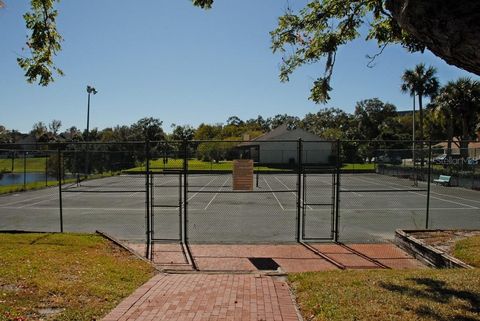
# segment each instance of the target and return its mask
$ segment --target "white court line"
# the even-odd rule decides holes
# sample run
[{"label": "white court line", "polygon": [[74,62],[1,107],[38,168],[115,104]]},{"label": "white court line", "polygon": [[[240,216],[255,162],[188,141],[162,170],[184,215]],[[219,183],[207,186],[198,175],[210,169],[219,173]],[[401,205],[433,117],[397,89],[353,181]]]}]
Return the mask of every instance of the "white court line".
[{"label": "white court line", "polygon": [[[434,197],[436,196],[429,196],[432,198],[442,201],[447,202],[458,205],[471,208],[474,209],[479,209],[478,207],[472,206],[471,205],[453,201],[444,199],[445,198]],[[385,185],[392,188],[396,189],[400,189],[398,188],[396,188],[390,185],[376,183],[376,182],[364,178],[365,183],[366,182],[370,182],[378,185],[385,186]],[[425,197],[427,197],[427,195],[425,195],[415,192],[408,192],[410,193],[419,195]],[[397,183],[389,182],[391,184],[404,187],[406,186]],[[362,179],[358,178],[356,178],[360,180]]]},{"label": "white court line", "polygon": [[[423,208],[387,208],[389,209],[381,208],[344,208],[341,210],[346,211],[383,211],[381,212],[390,211],[425,211],[425,207],[421,207]],[[429,208],[432,210],[446,210],[450,211],[455,210],[462,210],[460,211],[469,210],[478,210],[475,208],[462,208],[457,207],[453,208]],[[318,209],[314,209],[311,211],[330,211],[330,209],[320,209],[316,208]],[[296,211],[296,209],[287,209],[284,211]]]},{"label": "white court line", "polygon": [[[79,210],[106,211],[138,211],[145,212],[145,208],[100,208],[96,207],[92,208],[88,207],[63,207],[63,210]],[[28,210],[59,210],[59,207],[27,207],[29,208],[24,208],[22,209],[23,211]],[[18,210],[20,208],[16,207],[0,207],[2,209]]]},{"label": "white court line", "polygon": [[[176,179],[174,180],[169,180],[162,183],[158,185],[153,186],[152,188],[160,187],[161,186],[168,183],[175,182],[176,180]],[[141,191],[143,192],[135,192],[129,195],[128,196],[128,197],[132,197],[139,193],[145,193],[145,191]]]},{"label": "white court line", "polygon": [[199,192],[203,191],[203,190],[215,180],[219,177],[215,176],[212,180],[205,185],[197,192],[189,198],[188,197],[187,202],[189,201],[199,194]]},{"label": "white court line", "polygon": [[[26,204],[15,208],[25,208],[45,202],[51,201],[58,200],[58,194],[54,190],[53,193],[49,193],[44,195],[30,198],[24,198],[21,200],[19,200],[7,203],[1,205],[0,208],[7,208],[4,206],[7,206],[30,201],[43,198],[44,200],[37,202]],[[64,195],[62,195],[63,200],[64,199],[71,198],[80,194],[82,194],[82,192],[78,192],[77,195],[68,196]],[[28,191],[25,193],[32,192],[39,192],[46,191],[47,189],[41,189],[43,190],[33,191]],[[52,189],[57,189],[58,191],[58,187],[59,186],[49,187],[48,190]],[[112,179],[112,177],[108,177],[104,178],[96,179],[94,180],[108,179]],[[44,198],[51,196],[55,196],[55,198],[50,199],[46,199]],[[100,188],[102,187],[94,187],[94,188],[90,190],[95,190]],[[132,196],[141,192],[136,192],[128,196]],[[22,192],[17,195],[24,196],[23,192]],[[124,176],[125,175],[120,175],[120,176]]]},{"label": "white court line", "polygon": [[[273,191],[272,193],[273,195],[277,201],[282,210],[285,211],[285,209]],[[265,179],[264,177],[263,179],[267,185],[270,189],[272,192],[273,190],[266,180]]]},{"label": "white court line", "polygon": [[[212,198],[209,203],[208,203],[204,209],[205,210],[207,210],[211,203],[212,203],[219,193],[216,193]],[[227,179],[222,185],[219,190],[220,191],[221,191],[230,178],[229,176]]]},{"label": "white court line", "polygon": [[[23,205],[16,208],[26,208],[30,207],[34,205],[38,205],[38,204],[54,200],[57,200],[58,202],[58,198],[54,198],[56,199],[47,199],[40,201]],[[62,194],[62,200],[71,198],[76,197],[84,192],[77,192],[79,193],[74,193],[70,196],[66,196]],[[98,188],[103,188],[101,187],[95,187],[89,190],[94,191],[100,189]],[[78,195],[75,195],[76,194]]]},{"label": "white court line", "polygon": [[[88,210],[100,212],[103,211],[136,211],[144,213],[146,208],[102,208],[96,207],[92,208],[88,207],[63,207],[63,210]],[[53,210],[58,211],[60,207],[29,207],[27,208],[23,208],[22,211],[28,211],[33,210],[37,211],[42,210],[48,210],[52,211]],[[161,209],[159,208],[155,211],[179,211],[175,208],[165,208]],[[18,207],[0,207],[0,209],[14,210],[18,210]],[[189,208],[189,211],[203,211],[203,209],[194,208],[192,209]],[[1,212],[0,216],[3,215]]]},{"label": "white court line", "polygon": [[[364,196],[356,192],[348,192],[350,193],[360,197],[362,197]],[[341,189],[339,190],[342,192],[348,191],[349,190]]]},{"label": "white court line", "polygon": [[[26,199],[19,200],[12,202],[4,204],[2,205],[11,205],[24,202],[27,201],[33,200],[41,198],[45,198],[46,196],[50,196],[50,194],[45,194],[47,195],[37,196],[39,197],[34,197]],[[17,195],[21,195],[25,192],[22,192]],[[57,195],[59,194],[54,192],[54,193],[51,194]],[[57,192],[58,190],[58,185],[57,187]],[[44,190],[40,190],[38,191],[42,191]],[[35,191],[31,191],[29,192],[33,192]]]},{"label": "white court line", "polygon": [[[277,181],[279,181],[285,188],[290,189],[287,185],[282,182],[278,177],[274,176]],[[295,197],[296,200],[297,198],[297,194],[293,192],[291,192]],[[309,209],[314,209],[309,205],[307,205],[308,210]],[[303,203],[302,201],[304,200],[302,198],[299,200]]]},{"label": "white court line", "polygon": [[480,203],[480,201],[478,201],[470,199],[460,197],[456,196],[449,195],[431,191],[431,193],[438,195],[445,196],[447,197],[459,199],[472,202],[479,203]]},{"label": "white court line", "polygon": [[[430,192],[433,194],[434,194],[451,198],[461,199],[462,200],[478,203],[480,203],[480,201],[478,201],[461,197],[457,196],[447,195],[449,194],[444,194],[432,191]],[[403,186],[403,185],[396,183],[390,182],[390,184],[401,186]],[[423,185],[427,185],[427,183],[421,182],[419,182],[423,184]],[[455,188],[454,186],[453,188]]]},{"label": "white court line", "polygon": [[[25,208],[30,206],[39,204],[45,202],[51,201],[54,200],[58,200],[58,194],[54,192],[55,193],[51,193],[56,196],[54,199],[45,199],[41,201],[27,204],[21,206],[16,208]],[[4,204],[5,205],[11,205],[20,203],[46,197],[47,196],[53,196],[50,194],[46,194],[46,195],[30,198]],[[73,195],[69,197],[67,196],[63,196],[62,194],[62,199],[72,198],[72,197],[77,196],[79,195]],[[53,188],[58,189],[58,185],[51,188]],[[97,187],[92,189],[93,190],[100,188],[101,187]],[[108,179],[106,178],[100,178],[96,180],[104,179]],[[81,194],[81,192],[80,192],[76,194]],[[38,190],[40,191],[38,192],[42,191],[44,190]],[[110,178],[112,177],[107,177]],[[74,184],[76,183],[71,183]]]},{"label": "white court line", "polygon": [[[134,211],[143,212],[146,210],[143,208],[100,208],[96,207],[92,208],[88,207],[64,207],[63,210],[81,210],[104,211]],[[391,208],[387,209],[383,208],[345,208],[342,210],[351,211],[415,211],[426,210],[423,206],[422,208]],[[30,207],[21,209],[24,211],[36,210],[34,211],[43,210],[54,210],[56,211],[60,208],[56,207]],[[456,207],[454,208],[431,208],[431,210],[446,210],[450,211],[455,210],[478,210],[475,208],[462,208]],[[178,209],[168,208],[160,208],[156,211],[178,211]],[[13,210],[18,210],[18,207],[0,207],[0,209]],[[190,209],[188,210],[199,211],[204,211],[204,208],[196,208]],[[312,209],[312,211],[330,211],[330,209]],[[288,208],[283,211],[297,211],[297,209]],[[0,212],[0,216],[2,215]]]},{"label": "white court line", "polygon": [[[40,204],[41,203],[52,201],[59,201],[58,197],[58,193],[55,198],[49,199],[45,199],[41,201],[36,202],[27,204],[17,207],[18,208],[27,208],[31,206]],[[78,194],[76,195],[66,196],[62,195],[62,200],[70,198],[77,196],[82,193],[80,192],[75,194]],[[32,199],[28,199],[28,200],[32,200],[33,198]],[[44,196],[43,198],[45,198]],[[35,199],[37,199],[36,197]]]},{"label": "white court line", "polygon": [[[447,202],[465,207],[468,207],[474,209],[480,209],[477,207],[466,204],[440,198],[433,196],[429,196],[432,198],[442,201]],[[366,182],[371,183],[382,186],[386,186],[397,190],[401,190],[400,188],[396,188],[390,185],[377,183],[368,179],[361,179],[357,177],[355,179]],[[425,195],[415,192],[408,192],[410,193],[425,197],[427,197],[427,195]],[[406,187],[400,184],[391,183],[393,184],[404,187]]]}]

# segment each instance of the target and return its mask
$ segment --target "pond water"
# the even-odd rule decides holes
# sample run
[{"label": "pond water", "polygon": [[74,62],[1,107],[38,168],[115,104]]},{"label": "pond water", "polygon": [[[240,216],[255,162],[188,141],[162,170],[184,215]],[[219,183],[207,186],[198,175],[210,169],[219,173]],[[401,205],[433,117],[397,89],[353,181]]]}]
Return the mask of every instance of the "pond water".
[{"label": "pond water", "polygon": [[[5,174],[0,174],[0,186],[23,184],[24,182],[24,173],[3,173]],[[46,177],[44,172],[29,172],[31,173],[26,173],[26,178],[25,176],[26,183],[38,182],[41,181],[45,182]],[[56,177],[52,177],[48,176],[47,179],[48,181],[52,181],[56,180]]]}]

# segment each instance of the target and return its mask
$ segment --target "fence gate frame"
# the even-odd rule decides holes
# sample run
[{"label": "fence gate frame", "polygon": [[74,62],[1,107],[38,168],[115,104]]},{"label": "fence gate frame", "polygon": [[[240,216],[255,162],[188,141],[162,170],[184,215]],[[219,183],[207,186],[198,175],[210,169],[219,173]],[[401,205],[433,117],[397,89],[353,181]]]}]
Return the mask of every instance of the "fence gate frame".
[{"label": "fence gate frame", "polygon": [[[189,262],[194,264],[188,243],[189,242],[188,231],[189,221],[188,216],[189,204],[188,200],[189,188],[188,184],[189,174],[188,162],[189,154],[189,146],[193,141],[183,140],[179,149],[183,163],[183,167],[159,172],[153,171],[150,165],[151,158],[149,141],[146,142],[146,209],[147,213],[146,232],[147,245],[146,250],[147,258],[154,260],[154,244],[164,242],[177,242],[181,244],[184,254]],[[296,192],[296,228],[294,241],[304,244],[304,242],[338,242],[340,182],[340,141],[321,141],[330,142],[336,147],[331,150],[336,152],[336,164],[325,166],[313,166],[303,162],[303,139],[297,139],[297,166],[293,172],[297,177],[296,189],[287,192]],[[323,236],[310,236],[305,233],[308,225],[307,214],[309,206],[330,206],[330,230],[328,235]],[[327,203],[311,202],[307,201],[308,189],[308,177],[313,174],[331,174],[331,202]],[[160,208],[177,208],[179,225],[177,237],[157,237],[155,228],[156,212]],[[178,175],[178,205],[158,203],[155,198],[155,192],[163,187],[154,183],[157,176]]]},{"label": "fence gate frame", "polygon": [[[147,241],[151,244],[147,245],[147,258],[154,259],[154,243],[173,242],[183,243],[184,241],[183,225],[184,215],[183,181],[184,174],[182,170],[172,170],[172,171],[157,173],[150,171],[147,174],[147,178],[149,186],[149,202],[147,202],[147,206],[149,206],[149,219],[147,225]],[[174,209],[178,208],[178,232],[177,237],[156,237],[155,220],[156,209]],[[155,185],[155,177],[158,176],[171,176],[169,175],[178,176],[178,205],[168,204],[161,204],[155,201],[155,192],[165,186]]]},{"label": "fence gate frame", "polygon": [[[301,204],[301,242],[319,242],[330,241],[337,242],[338,238],[337,220],[338,214],[338,210],[337,201],[339,201],[337,192],[339,184],[337,172],[337,168],[326,167],[320,168],[310,167],[304,166],[302,172]],[[309,206],[328,207],[330,208],[330,229],[329,236],[312,235],[312,236],[307,235],[306,230],[308,225],[307,214]],[[308,185],[307,183],[309,174],[331,174],[331,189],[330,187],[331,194],[329,203],[322,203],[316,202],[310,203],[307,198],[308,192]],[[312,211],[310,215],[319,216],[323,213],[316,214]],[[311,197],[315,199],[316,194]]]},{"label": "fence gate frame", "polygon": [[[146,141],[146,183],[147,187],[146,192],[146,210],[147,214],[146,229],[146,258],[153,261],[155,256],[154,245],[160,243],[176,242],[181,246],[183,254],[187,262],[193,269],[197,270],[197,268],[188,245],[187,232],[187,221],[188,203],[187,199],[188,187],[188,166],[187,162],[188,158],[188,140],[182,141],[182,156],[183,164],[182,168],[174,169],[168,169],[162,168],[161,172],[152,171],[152,169],[159,169],[150,167],[151,156],[150,153],[150,146],[148,141]],[[178,208],[178,232],[177,237],[172,238],[166,237],[156,237],[155,224],[155,213],[158,208]],[[166,186],[155,185],[155,176],[166,176],[168,175],[178,175],[178,205],[168,204],[160,204],[155,201],[155,191]]]}]

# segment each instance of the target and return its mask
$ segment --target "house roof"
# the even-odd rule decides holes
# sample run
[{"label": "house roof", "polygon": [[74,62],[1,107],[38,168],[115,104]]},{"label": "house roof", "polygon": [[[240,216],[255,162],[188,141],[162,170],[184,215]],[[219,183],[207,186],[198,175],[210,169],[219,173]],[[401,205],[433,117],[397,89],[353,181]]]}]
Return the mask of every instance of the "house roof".
[{"label": "house roof", "polygon": [[305,130],[301,128],[289,129],[287,125],[283,124],[276,128],[253,139],[252,140],[240,143],[239,146],[245,146],[256,145],[256,143],[263,142],[279,140],[293,140],[300,139],[312,141],[319,141],[323,140],[322,138]]}]

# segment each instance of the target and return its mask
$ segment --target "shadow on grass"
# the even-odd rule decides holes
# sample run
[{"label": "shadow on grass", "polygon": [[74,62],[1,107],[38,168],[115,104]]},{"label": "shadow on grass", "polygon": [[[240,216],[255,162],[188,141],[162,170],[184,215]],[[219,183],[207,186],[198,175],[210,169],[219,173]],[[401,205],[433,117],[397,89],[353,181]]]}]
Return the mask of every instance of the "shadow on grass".
[{"label": "shadow on grass", "polygon": [[[411,297],[414,299],[426,299],[438,303],[447,304],[451,303],[453,306],[445,306],[446,309],[452,311],[454,307],[460,314],[453,316],[454,320],[463,321],[480,321],[480,294],[478,293],[466,290],[459,290],[449,287],[447,283],[443,281],[430,278],[410,278],[406,280],[424,287],[421,289],[411,286],[400,285],[384,282],[380,283],[381,287],[387,290]],[[427,305],[424,304],[412,309],[419,317],[442,321],[452,320],[452,315],[445,316],[441,311],[434,310]],[[463,303],[459,304],[451,301],[459,300]],[[467,313],[476,315],[474,317],[465,315]]]},{"label": "shadow on grass", "polygon": [[39,241],[45,239],[51,235],[52,234],[48,233],[43,235],[42,235],[35,239],[30,242],[30,245],[34,245],[35,244]]}]

